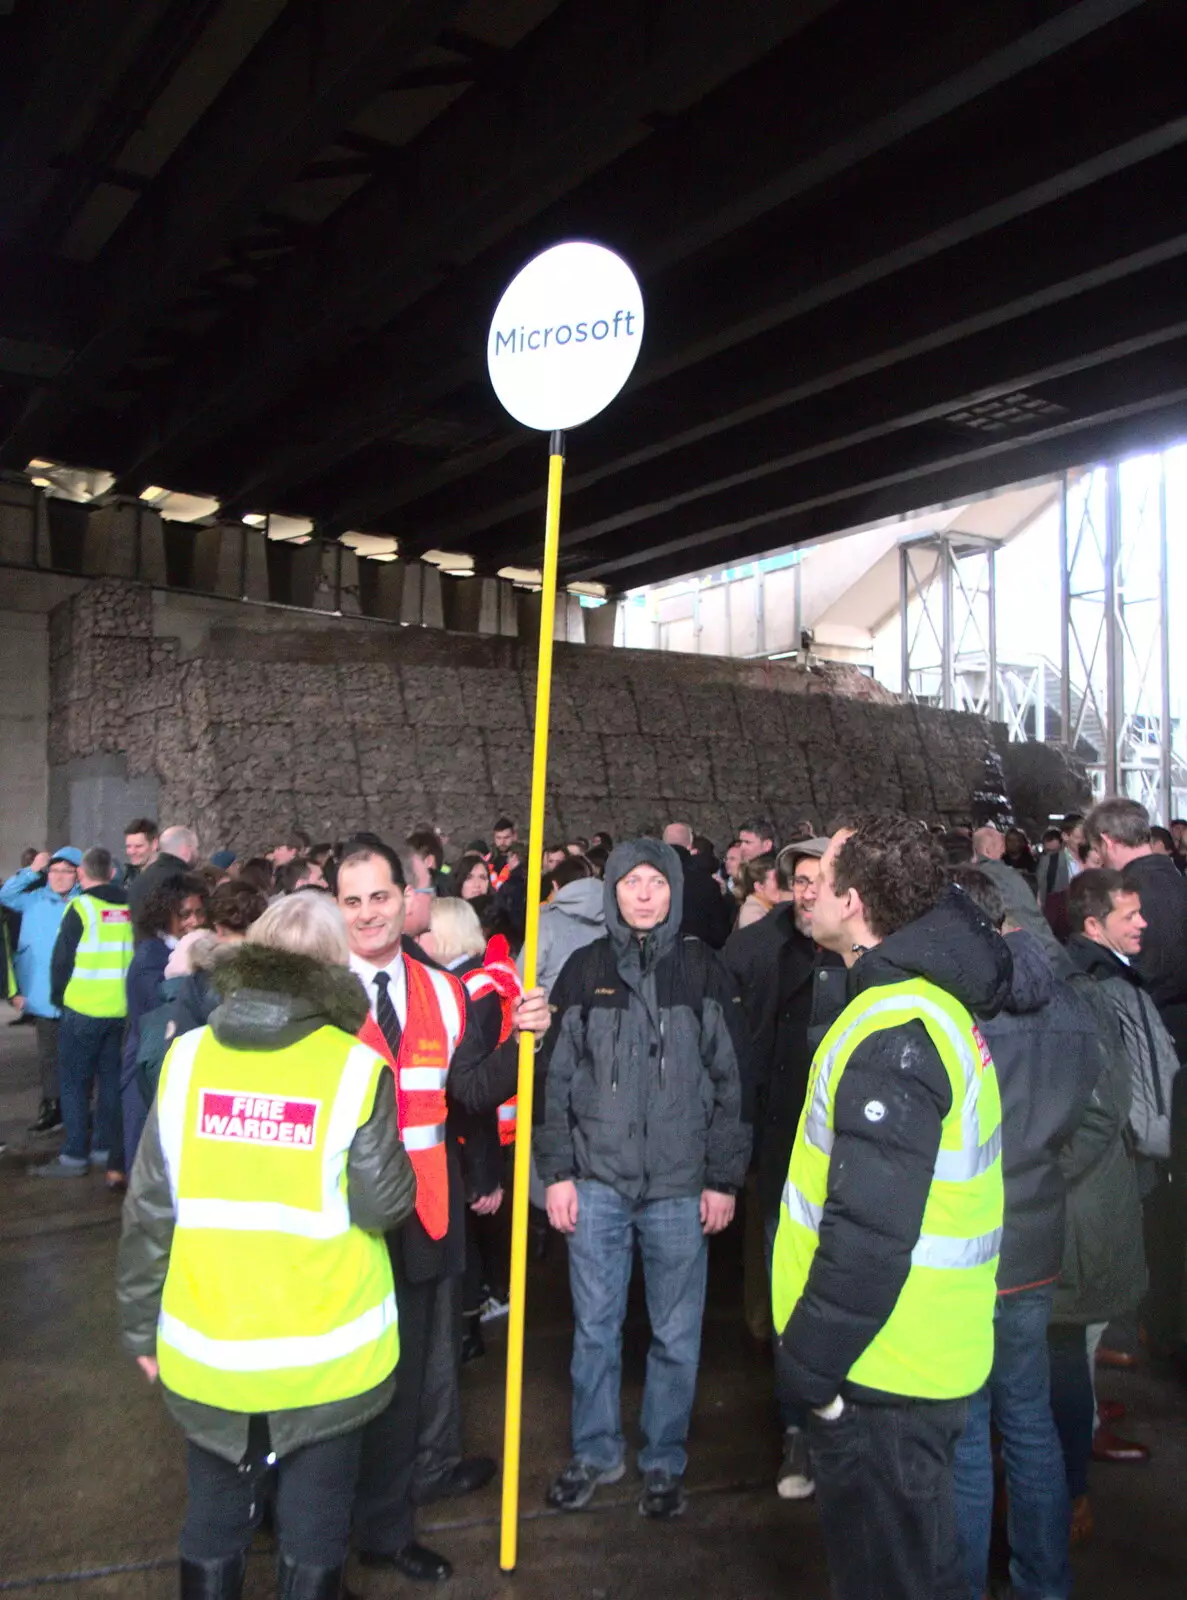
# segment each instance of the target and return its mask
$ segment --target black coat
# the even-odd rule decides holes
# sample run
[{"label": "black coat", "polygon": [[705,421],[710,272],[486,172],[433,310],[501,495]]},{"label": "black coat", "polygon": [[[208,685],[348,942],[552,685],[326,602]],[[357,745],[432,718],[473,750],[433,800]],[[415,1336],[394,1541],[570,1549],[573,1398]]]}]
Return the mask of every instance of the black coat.
[{"label": "black coat", "polygon": [[[835,1089],[834,1140],[819,1241],[805,1288],[780,1338],[790,1392],[811,1406],[827,1405],[839,1392],[874,1400],[886,1398],[847,1382],[848,1374],[891,1315],[908,1276],[931,1186],[943,1122],[952,1106],[951,1080],[924,1024],[916,1021],[874,1032],[854,1049]],[[977,1015],[994,1015],[1008,991],[1012,958],[1006,943],[965,895],[954,889],[927,913],[861,955],[849,973],[849,997],[919,976],[935,983]],[[865,1108],[876,1100],[886,1109],[878,1121],[867,1118]]]},{"label": "black coat", "polygon": [[1187,1061],[1187,881],[1179,872],[1171,858],[1152,854],[1133,859],[1123,871],[1125,887],[1140,894],[1142,915],[1148,926],[1142,937],[1140,953],[1133,960],[1176,1046],[1180,1061]]},{"label": "black coat", "polygon": [[168,853],[162,853],[151,863],[139,872],[128,887],[127,900],[135,924],[139,917],[141,908],[148,894],[159,884],[169,877],[186,874],[191,871],[190,866],[180,858]]},{"label": "black coat", "polygon": [[793,908],[788,904],[729,936],[721,959],[739,986],[749,1031],[748,1066],[743,1082],[743,1120],[753,1122],[760,1203],[765,1216],[777,1214],[804,1099],[812,1059],[817,1044],[845,1004],[846,974],[840,957],[821,950],[796,928]]},{"label": "black coat", "polygon": [[680,928],[681,937],[696,937],[714,949],[721,949],[729,935],[733,909],[712,875],[703,868],[696,857],[682,847],[673,845],[683,870],[683,911]]},{"label": "black coat", "polygon": [[996,1068],[1002,1104],[1002,1149],[1005,1202],[1004,1230],[997,1280],[999,1293],[1052,1282],[1059,1274],[1063,1248],[1066,1187],[1058,1153],[1079,1126],[1103,1064],[1093,1010],[1069,984],[1057,978],[1042,945],[1026,930],[1006,936],[1014,962],[1009,991],[1002,1012],[980,1024]]}]

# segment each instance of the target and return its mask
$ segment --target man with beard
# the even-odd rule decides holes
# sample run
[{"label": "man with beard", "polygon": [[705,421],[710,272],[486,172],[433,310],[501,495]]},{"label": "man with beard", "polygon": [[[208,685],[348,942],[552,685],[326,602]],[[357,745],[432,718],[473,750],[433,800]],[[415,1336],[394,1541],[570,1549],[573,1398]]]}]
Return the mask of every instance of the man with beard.
[{"label": "man with beard", "polygon": [[[769,1273],[782,1193],[815,1045],[845,1004],[845,973],[841,956],[819,948],[811,937],[821,860],[829,839],[816,836],[784,847],[777,865],[790,882],[793,899],[757,922],[730,935],[721,959],[739,986],[750,1034],[749,1069],[743,1113],[755,1129],[755,1166],[747,1181],[745,1302],[751,1331],[763,1325],[750,1319],[760,1297],[769,1297]],[[807,1409],[790,1390],[779,1341],[775,1340],[775,1392],[783,1434],[783,1455],[776,1482],[778,1495],[787,1499],[804,1499],[814,1492],[805,1425]]]}]

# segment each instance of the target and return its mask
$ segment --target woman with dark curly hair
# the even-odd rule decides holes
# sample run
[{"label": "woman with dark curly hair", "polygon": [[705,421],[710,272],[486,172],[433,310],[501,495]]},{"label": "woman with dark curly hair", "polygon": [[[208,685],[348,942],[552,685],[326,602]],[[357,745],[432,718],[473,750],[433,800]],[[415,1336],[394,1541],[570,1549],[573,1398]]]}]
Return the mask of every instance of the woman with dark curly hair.
[{"label": "woman with dark curly hair", "polygon": [[[205,881],[195,874],[180,873],[164,878],[151,887],[137,909],[135,921],[136,949],[126,978],[127,1022],[121,1065],[121,1094],[124,1140],[123,1173],[130,1171],[148,1112],[138,1084],[136,1069],[141,1016],[159,1004],[159,989],[171,952],[184,935],[206,924],[207,897]],[[109,1177],[109,1187],[122,1187],[122,1181],[113,1174]]]}]

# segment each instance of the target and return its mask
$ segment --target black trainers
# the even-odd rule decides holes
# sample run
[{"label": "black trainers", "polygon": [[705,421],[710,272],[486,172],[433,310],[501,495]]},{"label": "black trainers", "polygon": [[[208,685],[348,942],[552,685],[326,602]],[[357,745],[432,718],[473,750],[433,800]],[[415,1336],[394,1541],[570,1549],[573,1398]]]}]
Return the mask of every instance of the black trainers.
[{"label": "black trainers", "polygon": [[785,1430],[783,1455],[776,1482],[778,1497],[788,1500],[800,1500],[810,1498],[814,1493],[815,1488],[812,1472],[811,1456],[806,1434],[799,1427],[789,1427]]},{"label": "black trainers", "polygon": [[675,1476],[664,1469],[648,1469],[644,1475],[644,1486],[639,1502],[640,1515],[653,1519],[664,1519],[684,1514],[687,1498],[681,1477]]},{"label": "black trainers", "polygon": [[44,1098],[40,1103],[36,1120],[26,1130],[31,1135],[38,1136],[48,1134],[62,1127],[60,1100]]},{"label": "black trainers", "polygon": [[568,1464],[546,1492],[546,1504],[567,1511],[574,1511],[584,1508],[591,1500],[597,1487],[617,1483],[624,1477],[625,1467],[621,1462],[611,1469],[601,1469],[591,1464],[575,1459]]}]

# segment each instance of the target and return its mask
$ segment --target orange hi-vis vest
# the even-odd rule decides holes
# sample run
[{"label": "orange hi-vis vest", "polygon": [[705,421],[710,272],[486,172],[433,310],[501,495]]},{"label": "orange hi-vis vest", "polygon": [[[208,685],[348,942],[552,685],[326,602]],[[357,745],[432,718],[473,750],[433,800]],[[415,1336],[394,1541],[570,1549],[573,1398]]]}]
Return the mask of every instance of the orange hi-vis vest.
[{"label": "orange hi-vis vest", "polygon": [[[476,1001],[493,992],[499,995],[502,1012],[499,1046],[506,1042],[512,1031],[515,1006],[524,993],[523,983],[511,957],[509,943],[503,935],[495,935],[488,944],[482,967],[476,968],[465,975],[464,982],[472,1000]],[[498,1107],[498,1123],[500,1143],[505,1147],[515,1142],[517,1129],[517,1096],[513,1096]]]},{"label": "orange hi-vis vest", "polygon": [[416,1212],[429,1237],[439,1240],[447,1234],[449,1216],[449,1198],[446,1144],[446,1085],[450,1060],[465,1031],[465,990],[451,974],[430,968],[404,955],[407,1007],[397,1060],[393,1061],[389,1045],[373,1015],[369,1013],[357,1037],[384,1058],[395,1073],[399,1131],[417,1178]]}]

